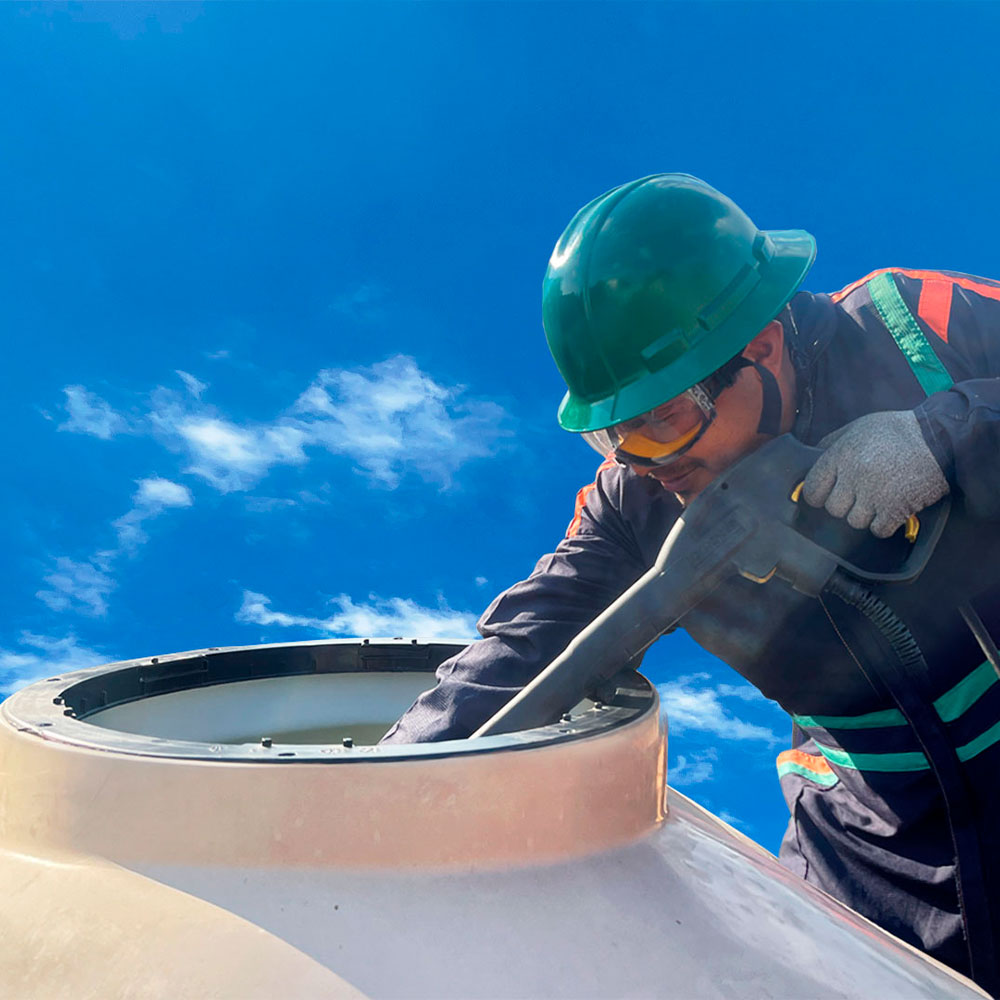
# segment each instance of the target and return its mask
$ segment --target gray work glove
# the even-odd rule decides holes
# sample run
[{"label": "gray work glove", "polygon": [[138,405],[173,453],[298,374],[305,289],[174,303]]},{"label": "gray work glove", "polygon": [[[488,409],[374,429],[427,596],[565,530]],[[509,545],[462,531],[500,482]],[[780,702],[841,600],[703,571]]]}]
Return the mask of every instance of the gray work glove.
[{"label": "gray work glove", "polygon": [[831,515],[846,519],[853,528],[870,528],[873,536],[888,538],[912,515],[932,504],[950,491],[940,466],[925,442],[914,412],[906,410],[873,413],[859,418],[823,438],[819,446],[826,449],[809,472],[804,482],[803,497],[812,507],[824,506]]}]

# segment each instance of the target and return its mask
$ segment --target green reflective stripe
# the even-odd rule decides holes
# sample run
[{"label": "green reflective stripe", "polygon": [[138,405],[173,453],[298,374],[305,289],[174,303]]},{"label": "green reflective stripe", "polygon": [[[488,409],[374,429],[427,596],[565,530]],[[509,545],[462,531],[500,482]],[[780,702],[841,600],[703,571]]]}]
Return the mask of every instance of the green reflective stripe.
[{"label": "green reflective stripe", "polygon": [[934,707],[943,722],[952,722],[963,714],[999,680],[991,664],[987,661],[983,663],[947,692],[934,701]]},{"label": "green reflective stripe", "polygon": [[972,758],[1000,741],[1000,722],[998,722],[980,736],[961,747],[957,748],[956,752],[959,760],[964,762]]},{"label": "green reflective stripe", "polygon": [[818,773],[794,762],[785,762],[777,766],[779,778],[789,774],[796,774],[824,787],[830,787],[838,782],[839,778],[836,774],[829,772]]},{"label": "green reflective stripe", "polygon": [[902,298],[891,273],[883,273],[872,279],[867,286],[873,303],[886,326],[904,355],[923,390],[928,394],[947,389],[953,385],[953,381]]},{"label": "green reflective stripe", "polygon": [[906,720],[898,709],[887,709],[856,716],[793,716],[793,721],[801,727],[818,727],[826,729],[858,729],[875,728],[907,725]]},{"label": "green reflective stripe", "polygon": [[817,747],[830,763],[847,769],[880,772],[900,772],[926,770],[930,767],[923,752],[879,753],[849,753],[843,750],[824,746],[816,742]]}]

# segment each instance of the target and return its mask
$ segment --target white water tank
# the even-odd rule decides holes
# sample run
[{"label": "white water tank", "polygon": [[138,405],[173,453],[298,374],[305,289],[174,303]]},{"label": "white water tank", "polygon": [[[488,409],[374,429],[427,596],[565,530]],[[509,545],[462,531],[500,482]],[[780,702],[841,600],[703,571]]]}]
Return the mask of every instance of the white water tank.
[{"label": "white water tank", "polygon": [[666,738],[653,688],[638,674],[620,675],[615,695],[604,705],[582,702],[566,722],[505,736],[410,746],[375,746],[378,737],[433,679],[433,670],[461,644],[396,640],[335,641],[207,650],[136,660],[55,677],[23,689],[0,706],[0,958],[5,994],[17,998],[217,998],[422,997],[931,998],[984,996],[977,988],[783,870],[773,856],[675,791],[666,794]]}]

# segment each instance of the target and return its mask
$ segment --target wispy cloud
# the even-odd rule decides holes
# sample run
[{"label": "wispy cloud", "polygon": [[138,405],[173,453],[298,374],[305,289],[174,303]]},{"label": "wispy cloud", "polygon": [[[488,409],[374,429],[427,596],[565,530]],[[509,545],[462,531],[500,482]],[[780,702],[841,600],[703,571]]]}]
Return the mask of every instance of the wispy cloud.
[{"label": "wispy cloud", "polygon": [[128,422],[103,399],[80,385],[72,385],[64,388],[63,392],[66,397],[64,407],[69,417],[57,429],[78,433],[88,434],[106,440],[129,429]]},{"label": "wispy cloud", "polygon": [[296,506],[298,501],[288,498],[279,498],[264,496],[255,496],[247,498],[244,505],[246,510],[253,513],[269,513],[277,509]]},{"label": "wispy cloud", "polygon": [[82,561],[75,561],[67,557],[58,557],[55,561],[55,568],[43,578],[48,587],[37,592],[36,596],[51,609],[57,611],[77,611],[93,616],[103,616],[107,611],[107,598],[117,585],[107,571],[106,560],[91,559]]},{"label": "wispy cloud", "polygon": [[490,455],[498,439],[504,436],[505,411],[491,401],[464,399],[464,386],[444,387],[422,371],[411,357],[397,356],[367,368],[354,371],[331,369],[322,371],[293,407],[312,440],[332,453],[349,456],[360,469],[385,486],[395,487],[404,471],[414,470],[426,481],[448,486],[458,468],[469,460]]},{"label": "wispy cloud", "polygon": [[445,386],[420,369],[413,357],[397,355],[366,368],[322,370],[286,411],[269,421],[237,422],[201,398],[208,386],[185,371],[177,371],[188,392],[160,387],[152,393],[150,409],[144,418],[127,421],[103,400],[79,386],[66,387],[70,419],[61,428],[105,438],[126,430],[153,435],[169,449],[187,456],[185,472],[199,476],[221,492],[250,490],[276,467],[306,464],[310,448],[345,457],[376,487],[394,489],[408,473],[447,489],[459,468],[471,460],[490,456],[509,433],[509,415],[495,402],[469,397],[464,386]]},{"label": "wispy cloud", "polygon": [[718,757],[718,751],[710,747],[704,750],[695,752],[690,755],[678,755],[675,764],[669,768],[668,779],[671,785],[679,788],[701,783],[711,780],[714,774],[714,764]]},{"label": "wispy cloud", "polygon": [[186,471],[203,478],[222,493],[249,489],[268,473],[273,466],[283,464],[304,464],[308,459],[302,448],[308,438],[299,428],[286,425],[272,425],[242,426],[216,418],[191,417],[179,421],[173,428],[188,449],[192,462]]},{"label": "wispy cloud", "polygon": [[754,830],[753,825],[748,823],[744,820],[725,809],[718,811],[718,817],[724,822],[733,827],[748,835],[752,835]]},{"label": "wispy cloud", "polygon": [[[185,486],[161,477],[154,477],[137,481],[138,489],[133,497],[133,507],[124,515],[114,521],[113,526],[116,530],[120,548],[126,552],[132,553],[149,538],[142,527],[143,522],[155,517],[167,508],[180,508],[192,506],[193,502],[191,491]],[[107,553],[108,557],[117,553]]]},{"label": "wispy cloud", "polygon": [[210,386],[184,370],[176,370],[176,373],[181,379],[190,394],[197,399],[200,399],[205,390]]},{"label": "wispy cloud", "polygon": [[338,636],[398,636],[408,638],[476,638],[476,615],[453,610],[442,598],[436,608],[425,607],[407,598],[381,598],[371,594],[367,603],[356,604],[348,595],[342,594],[332,598],[329,603],[337,610],[325,618],[285,613],[271,609],[271,600],[262,594],[246,590],[235,620],[247,624],[307,629]]},{"label": "wispy cloud", "polygon": [[105,662],[109,659],[106,655],[80,644],[75,635],[71,634],[60,639],[25,631],[20,634],[19,649],[0,648],[0,690],[8,693],[41,679],[89,667]]},{"label": "wispy cloud", "polygon": [[733,695],[730,685],[712,685],[708,674],[698,673],[680,677],[657,687],[672,733],[677,734],[690,730],[706,732],[727,740],[757,740],[773,746],[781,742],[780,738],[767,727],[745,721],[734,714],[722,702],[727,698],[742,699],[743,695]]},{"label": "wispy cloud", "polygon": [[192,506],[193,496],[187,487],[159,476],[137,480],[137,489],[132,498],[133,505],[126,513],[112,522],[119,547],[101,550],[80,561],[63,556],[54,559],[54,568],[43,577],[47,587],[38,591],[35,595],[54,611],[82,613],[94,617],[103,617],[108,611],[108,598],[117,585],[112,575],[113,564],[123,554],[131,555],[149,539],[143,525],[167,509]]}]

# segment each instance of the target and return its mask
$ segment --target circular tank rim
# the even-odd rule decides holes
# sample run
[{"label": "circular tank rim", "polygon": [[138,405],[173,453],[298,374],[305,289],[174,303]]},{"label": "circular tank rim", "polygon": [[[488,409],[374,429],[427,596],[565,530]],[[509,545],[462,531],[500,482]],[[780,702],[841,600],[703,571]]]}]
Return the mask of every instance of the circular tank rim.
[{"label": "circular tank rim", "polygon": [[379,638],[352,638],[209,648],[119,661],[44,679],[15,692],[0,705],[0,722],[22,733],[73,747],[129,755],[226,763],[350,763],[439,758],[550,746],[606,733],[635,721],[657,706],[656,691],[646,679],[632,670],[623,671],[601,690],[603,701],[589,710],[553,724],[509,734],[417,744],[362,745],[352,747],[324,744],[225,744],[164,739],[122,732],[87,723],[87,718],[109,708],[158,695],[249,680],[326,673],[432,672],[445,659],[469,645],[465,640]]}]

